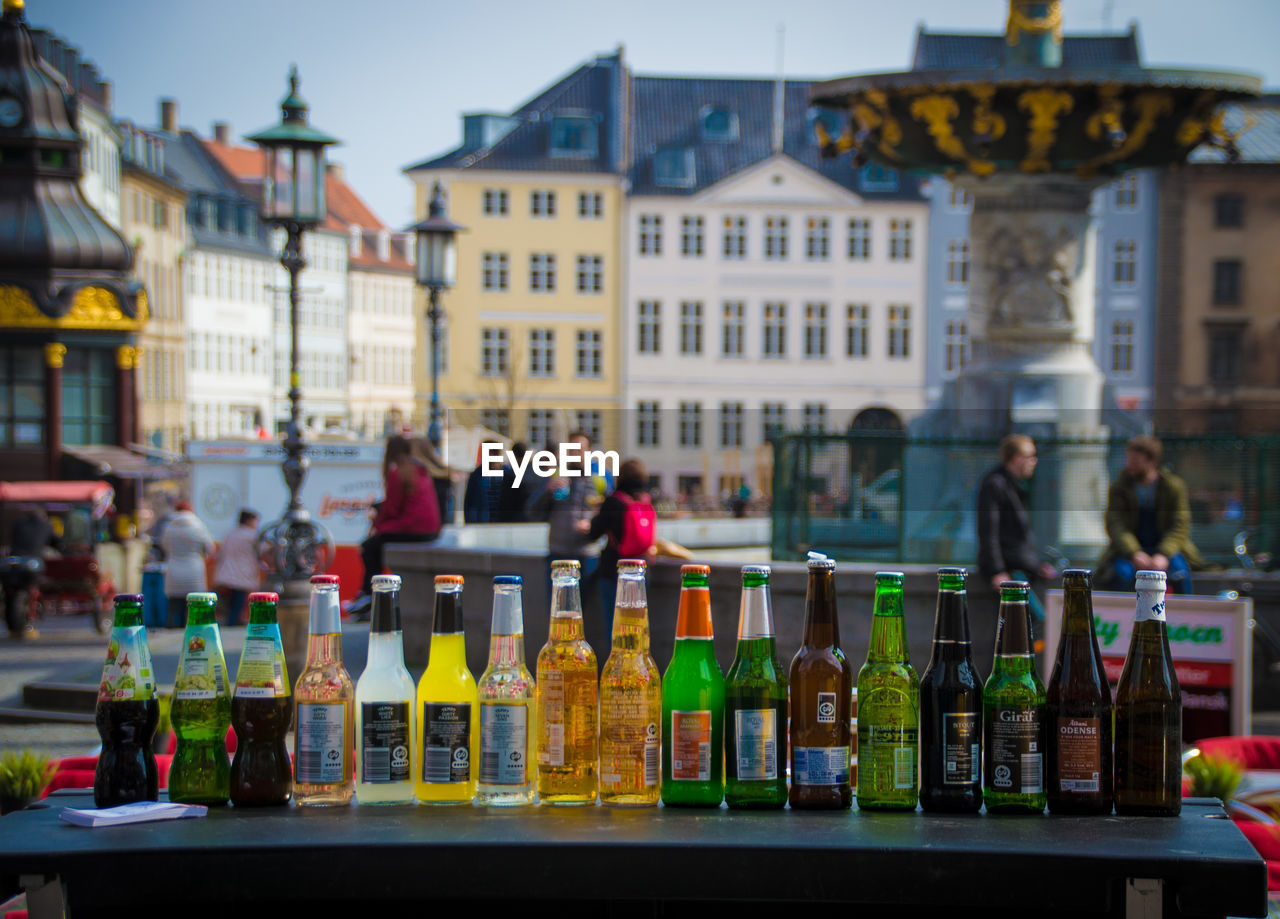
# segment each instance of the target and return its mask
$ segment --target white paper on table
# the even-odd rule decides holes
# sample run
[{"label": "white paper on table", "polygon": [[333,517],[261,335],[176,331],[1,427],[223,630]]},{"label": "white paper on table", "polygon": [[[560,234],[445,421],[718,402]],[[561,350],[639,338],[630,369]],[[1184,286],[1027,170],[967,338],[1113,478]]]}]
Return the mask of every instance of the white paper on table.
[{"label": "white paper on table", "polygon": [[164,802],[144,802],[100,809],[83,809],[63,808],[59,815],[60,819],[75,825],[88,827],[109,826],[205,816],[208,810],[207,806]]}]

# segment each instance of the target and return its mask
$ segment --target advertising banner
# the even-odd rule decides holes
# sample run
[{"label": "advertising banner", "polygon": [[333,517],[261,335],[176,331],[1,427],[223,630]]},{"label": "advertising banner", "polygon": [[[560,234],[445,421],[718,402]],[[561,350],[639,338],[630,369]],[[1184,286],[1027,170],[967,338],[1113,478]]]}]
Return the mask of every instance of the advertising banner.
[{"label": "advertising banner", "polygon": [[[1250,734],[1251,709],[1251,676],[1252,600],[1166,594],[1166,612],[1169,643],[1182,695],[1183,715],[1183,741],[1188,744],[1203,737]],[[1135,595],[1130,593],[1093,592],[1095,631],[1113,693],[1120,677],[1129,646],[1133,623]],[[1062,590],[1048,591],[1046,609],[1044,675],[1046,683],[1051,675],[1061,629],[1063,602]]]}]

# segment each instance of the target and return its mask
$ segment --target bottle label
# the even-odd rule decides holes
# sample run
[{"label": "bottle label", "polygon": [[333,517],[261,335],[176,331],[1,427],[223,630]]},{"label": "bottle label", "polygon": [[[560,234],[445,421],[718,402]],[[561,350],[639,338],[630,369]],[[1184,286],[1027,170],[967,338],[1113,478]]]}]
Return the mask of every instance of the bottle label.
[{"label": "bottle label", "polygon": [[348,777],[346,754],[349,738],[346,738],[346,705],[342,703],[316,703],[299,701],[297,707],[296,744],[296,781],[301,784],[328,784],[345,782]]},{"label": "bottle label", "polygon": [[981,759],[980,749],[980,715],[976,712],[964,713],[943,713],[944,785],[968,785],[978,782]]},{"label": "bottle label", "polygon": [[837,720],[837,694],[830,692],[818,692],[817,697],[817,724],[835,724]]},{"label": "bottle label", "polygon": [[227,682],[216,625],[190,626],[184,634],[184,644],[175,679],[174,696],[176,700],[206,700],[225,695],[227,691]]},{"label": "bottle label", "polygon": [[1166,622],[1165,605],[1165,592],[1163,588],[1156,590],[1138,590],[1135,617],[1136,622],[1154,620],[1162,622]]},{"label": "bottle label", "polygon": [[647,700],[641,693],[624,691],[604,694],[601,703],[599,743],[599,782],[601,789],[609,791],[632,791],[656,787],[661,781],[661,714],[657,699]]},{"label": "bottle label", "polygon": [[850,785],[850,750],[848,746],[838,747],[793,747],[793,759],[792,780],[793,784],[824,786]]},{"label": "bottle label", "polygon": [[776,780],[778,773],[776,749],[776,711],[772,709],[735,710],[735,737],[737,752],[737,776],[739,780]]},{"label": "bottle label", "polygon": [[711,749],[712,715],[711,710],[678,711],[672,710],[671,715],[671,779],[678,781],[709,781],[711,777]]},{"label": "bottle label", "polygon": [[411,727],[410,720],[410,704],[406,702],[364,702],[361,709],[362,723],[362,762],[361,781],[365,784],[381,784],[410,781],[412,776],[410,762]]},{"label": "bottle label", "polygon": [[97,701],[147,701],[155,696],[155,683],[150,654],[144,626],[123,626],[112,628]]},{"label": "bottle label", "polygon": [[998,707],[993,710],[991,725],[992,749],[988,751],[992,788],[997,791],[1016,794],[1038,794],[1043,792],[1043,751],[1041,747],[1041,713],[1035,709]]},{"label": "bottle label", "polygon": [[528,782],[526,757],[528,706],[523,704],[486,703],[481,705],[481,733],[480,748],[481,762],[479,778],[480,783],[502,785],[524,785]]},{"label": "bottle label", "polygon": [[1062,716],[1056,719],[1057,743],[1057,760],[1060,790],[1064,792],[1095,793],[1100,792],[1101,756],[1101,724],[1099,718]]},{"label": "bottle label", "polygon": [[237,673],[235,696],[239,698],[277,698],[289,695],[289,689],[286,684],[283,651],[278,638],[269,634],[261,636],[246,635]]},{"label": "bottle label", "polygon": [[549,670],[539,674],[540,678],[538,686],[541,692],[541,706],[540,714],[543,720],[544,733],[539,750],[539,764],[546,766],[563,766],[565,761],[564,752],[564,676],[561,670]]},{"label": "bottle label", "polygon": [[429,784],[453,784],[469,782],[471,777],[470,762],[470,737],[472,712],[470,703],[438,703],[426,702],[423,706],[423,782]]},{"label": "bottle label", "polygon": [[895,789],[915,788],[917,784],[916,767],[918,744],[918,727],[899,724],[868,724],[860,717],[858,728],[859,772],[859,782],[861,787],[864,774],[873,787],[891,787]]}]

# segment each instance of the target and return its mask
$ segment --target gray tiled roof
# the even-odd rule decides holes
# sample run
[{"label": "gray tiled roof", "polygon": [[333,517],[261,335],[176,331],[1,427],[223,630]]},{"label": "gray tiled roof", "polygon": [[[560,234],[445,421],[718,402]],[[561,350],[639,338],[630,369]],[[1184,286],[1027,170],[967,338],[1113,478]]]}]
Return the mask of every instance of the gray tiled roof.
[{"label": "gray tiled roof", "polygon": [[[200,139],[191,132],[185,130],[176,135],[155,131],[157,135],[165,138],[166,169],[189,194],[189,207],[199,195],[234,199],[239,204],[248,203],[253,205],[256,212],[256,202],[243,194],[238,184],[209,153]],[[235,233],[226,233],[200,225],[198,221],[188,220],[188,228],[196,245],[202,248],[217,248],[250,255],[272,258],[274,254],[267,244],[264,231],[259,223],[256,237],[248,237]]]},{"label": "gray tiled roof", "polygon": [[[933,33],[920,29],[917,37],[912,69],[957,70],[996,68],[1003,66],[1006,45],[1005,35]],[[1136,29],[1131,29],[1128,33],[1117,35],[1069,35],[1064,37],[1062,63],[1064,67],[1096,67],[1139,66],[1141,62]]]},{"label": "gray tiled roof", "polygon": [[[1240,157],[1238,162],[1249,164],[1280,164],[1280,94],[1269,94],[1252,101],[1232,103],[1225,106],[1224,126],[1228,132],[1240,132],[1237,141]],[[1214,164],[1227,162],[1226,155],[1219,149],[1205,145],[1197,148],[1188,156],[1188,162],[1195,164]]]}]

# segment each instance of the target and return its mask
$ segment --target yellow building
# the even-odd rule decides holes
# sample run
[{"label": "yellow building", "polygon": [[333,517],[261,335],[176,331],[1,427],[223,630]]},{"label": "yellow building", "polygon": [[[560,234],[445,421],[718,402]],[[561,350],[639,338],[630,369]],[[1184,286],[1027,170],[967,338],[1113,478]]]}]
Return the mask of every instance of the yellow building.
[{"label": "yellow building", "polygon": [[122,125],[121,231],[135,250],[134,275],[148,291],[151,319],[139,335],[138,396],[140,434],[145,444],[175,453],[182,452],[187,423],[185,400],[185,354],[183,261],[187,241],[185,211],[187,195],[164,165],[165,139],[126,123]]},{"label": "yellow building", "polygon": [[[447,318],[441,357],[440,397],[448,425],[481,424],[536,448],[565,438],[571,429],[584,428],[605,449],[620,445],[617,408],[623,372],[620,323],[623,261],[621,247],[627,79],[620,51],[587,63],[509,115],[475,114],[463,116],[464,141],[458,149],[406,169],[416,188],[416,213],[423,218],[437,181],[446,195],[449,218],[467,228],[458,234],[456,286],[441,296]],[[416,425],[425,430],[431,390],[430,340],[425,296],[420,294],[418,311],[420,355],[416,376]]]}]

